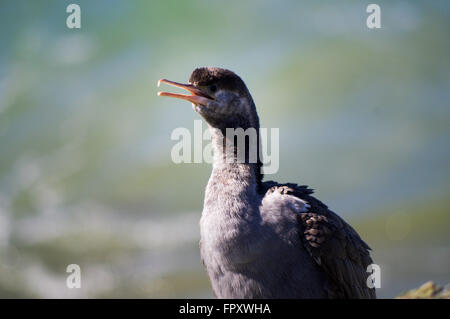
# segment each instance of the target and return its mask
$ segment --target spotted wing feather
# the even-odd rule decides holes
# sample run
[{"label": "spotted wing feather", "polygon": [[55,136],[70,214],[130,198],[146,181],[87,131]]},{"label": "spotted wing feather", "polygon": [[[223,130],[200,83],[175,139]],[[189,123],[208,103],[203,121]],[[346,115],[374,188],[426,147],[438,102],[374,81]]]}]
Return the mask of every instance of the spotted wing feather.
[{"label": "spotted wing feather", "polygon": [[275,191],[274,189],[283,194],[296,196],[309,204],[308,212],[298,212],[299,230],[302,242],[305,248],[330,279],[331,285],[327,289],[330,298],[376,298],[375,290],[368,287],[366,283],[369,273],[366,272],[367,268],[372,262],[369,252],[370,248],[360,237],[353,228],[321,202],[312,196],[313,191],[306,186],[299,186],[295,184],[280,184],[270,181],[262,184],[263,193]]}]

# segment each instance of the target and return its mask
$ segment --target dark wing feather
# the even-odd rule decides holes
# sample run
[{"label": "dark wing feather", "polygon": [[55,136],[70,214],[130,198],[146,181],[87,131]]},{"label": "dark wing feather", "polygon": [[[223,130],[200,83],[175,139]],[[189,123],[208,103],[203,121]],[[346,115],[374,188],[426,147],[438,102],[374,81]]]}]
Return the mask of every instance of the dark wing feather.
[{"label": "dark wing feather", "polygon": [[261,191],[265,194],[268,190],[273,191],[275,187],[280,193],[295,196],[307,202],[310,206],[308,212],[300,213],[298,217],[301,237],[304,246],[312,257],[328,276],[332,285],[328,289],[330,298],[376,298],[375,291],[367,286],[366,281],[370,274],[366,272],[367,266],[371,264],[372,260],[369,253],[370,248],[360,237],[354,229],[341,218],[330,210],[327,206],[312,196],[313,190],[307,187],[289,183],[285,184],[279,184],[272,181],[262,183]]}]

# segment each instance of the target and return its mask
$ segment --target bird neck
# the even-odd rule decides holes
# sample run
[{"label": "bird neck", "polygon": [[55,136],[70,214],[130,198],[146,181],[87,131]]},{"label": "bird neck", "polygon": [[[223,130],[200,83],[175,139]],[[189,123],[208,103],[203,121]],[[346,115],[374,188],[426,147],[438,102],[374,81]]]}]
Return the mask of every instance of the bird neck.
[{"label": "bird neck", "polygon": [[259,184],[261,183],[258,163],[252,163],[249,157],[245,157],[243,162],[238,155],[238,145],[232,146],[227,138],[222,133],[220,129],[211,128],[211,133],[214,156],[212,172],[206,189],[205,196],[204,214],[208,215],[212,214],[218,218],[228,219],[237,217],[244,220],[257,216],[259,195]]},{"label": "bird neck", "polygon": [[223,129],[210,127],[214,154],[213,167],[213,172],[220,173],[220,175],[225,176],[229,179],[234,179],[249,185],[255,185],[257,191],[260,189],[262,181],[263,175],[261,171],[262,165],[260,147],[259,124],[255,127],[251,127],[245,126],[234,129],[224,128]]}]

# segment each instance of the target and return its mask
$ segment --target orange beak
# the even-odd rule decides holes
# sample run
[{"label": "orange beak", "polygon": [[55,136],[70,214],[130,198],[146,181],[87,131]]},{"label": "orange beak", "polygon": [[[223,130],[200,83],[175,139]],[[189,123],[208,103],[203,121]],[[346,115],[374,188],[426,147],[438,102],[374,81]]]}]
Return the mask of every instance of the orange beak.
[{"label": "orange beak", "polygon": [[199,89],[194,86],[190,84],[184,84],[171,81],[164,79],[160,79],[158,82],[158,88],[161,83],[165,83],[169,85],[181,88],[188,91],[192,94],[188,95],[166,92],[158,92],[158,96],[165,96],[182,99],[190,102],[197,105],[206,105],[209,101],[213,100],[213,98]]}]

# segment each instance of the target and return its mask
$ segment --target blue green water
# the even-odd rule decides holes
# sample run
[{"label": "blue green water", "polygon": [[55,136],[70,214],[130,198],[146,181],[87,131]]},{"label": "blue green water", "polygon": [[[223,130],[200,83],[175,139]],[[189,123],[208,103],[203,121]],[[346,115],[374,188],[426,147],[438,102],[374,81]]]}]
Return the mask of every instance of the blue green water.
[{"label": "blue green water", "polygon": [[[198,221],[210,168],[208,164],[174,164],[171,159],[171,132],[178,127],[193,128],[193,121],[200,118],[187,103],[157,97],[156,81],[163,77],[183,82],[195,67],[207,65],[226,67],[238,73],[246,82],[257,105],[262,127],[280,128],[280,171],[268,178],[311,185],[319,198],[353,225],[374,249],[375,261],[382,266],[384,280],[378,295],[388,298],[431,279],[443,284],[450,280],[449,216],[450,164],[450,73],[449,2],[379,1],[382,11],[382,29],[370,30],[365,26],[367,2],[356,1],[286,1],[282,5],[268,1],[230,1],[225,2],[197,1],[77,1],[83,13],[81,30],[68,29],[65,24],[68,1],[1,1],[0,12],[0,297],[212,297],[198,254]],[[81,265],[83,289],[67,289],[65,267],[72,262]],[[395,219],[399,212],[406,218]]]}]

